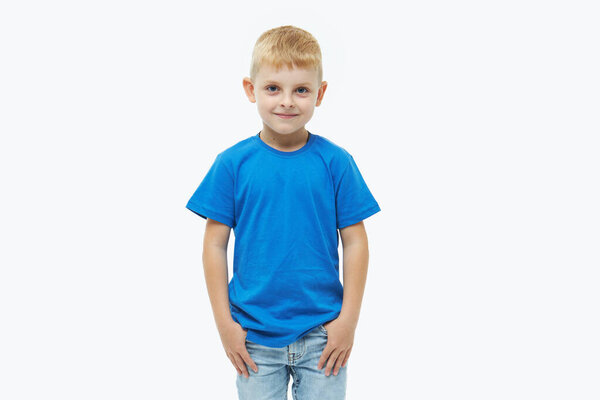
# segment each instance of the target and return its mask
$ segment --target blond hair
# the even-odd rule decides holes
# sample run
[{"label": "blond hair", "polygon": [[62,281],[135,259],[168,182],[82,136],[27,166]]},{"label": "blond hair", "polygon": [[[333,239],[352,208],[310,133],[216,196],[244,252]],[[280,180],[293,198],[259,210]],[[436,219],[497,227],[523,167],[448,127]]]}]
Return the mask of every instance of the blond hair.
[{"label": "blond hair", "polygon": [[321,85],[322,81],[322,56],[319,44],[315,38],[308,32],[300,28],[290,25],[286,25],[271,29],[263,33],[256,41],[252,55],[250,74],[250,78],[254,81],[261,65],[270,65],[278,70],[285,65],[290,69],[295,67],[299,68],[316,69],[318,74],[318,84]]}]

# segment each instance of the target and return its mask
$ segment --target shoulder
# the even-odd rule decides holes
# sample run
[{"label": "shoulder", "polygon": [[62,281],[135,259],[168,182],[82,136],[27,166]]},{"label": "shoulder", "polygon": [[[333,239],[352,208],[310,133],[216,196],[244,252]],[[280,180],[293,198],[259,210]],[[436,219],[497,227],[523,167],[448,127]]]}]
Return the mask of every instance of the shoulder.
[{"label": "shoulder", "polygon": [[240,140],[234,144],[222,150],[218,155],[225,159],[231,159],[245,152],[252,150],[252,142],[254,138],[251,136],[244,139]]},{"label": "shoulder", "polygon": [[316,150],[327,164],[330,168],[331,171],[343,171],[349,164],[352,157],[351,153],[346,148],[323,136],[317,135],[314,145]]},{"label": "shoulder", "polygon": [[234,144],[220,151],[216,156],[216,161],[227,166],[231,170],[235,170],[235,168],[247,155],[255,151],[255,147],[253,145],[253,137],[251,136],[244,139],[240,140]]},{"label": "shoulder", "polygon": [[315,145],[324,151],[329,153],[334,156],[343,157],[350,157],[350,153],[347,149],[336,143],[330,139],[320,135],[315,135],[316,137]]}]

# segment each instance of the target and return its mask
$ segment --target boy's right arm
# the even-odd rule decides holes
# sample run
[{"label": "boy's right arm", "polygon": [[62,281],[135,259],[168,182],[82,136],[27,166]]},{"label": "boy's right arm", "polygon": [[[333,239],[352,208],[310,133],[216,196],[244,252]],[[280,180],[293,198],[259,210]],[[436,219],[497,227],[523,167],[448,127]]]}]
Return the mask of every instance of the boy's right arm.
[{"label": "boy's right arm", "polygon": [[204,271],[207,288],[216,324],[227,355],[239,374],[243,374],[248,377],[246,363],[251,366],[256,373],[258,368],[247,351],[245,344],[246,333],[239,324],[234,321],[231,315],[228,290],[228,279],[227,250],[231,227],[207,217],[203,248],[203,257]]},{"label": "boy's right arm", "polygon": [[216,324],[219,331],[234,322],[232,318],[229,305],[228,286],[228,278],[227,251],[230,233],[230,227],[209,218],[208,217],[204,236],[203,253],[203,261],[206,284]]}]

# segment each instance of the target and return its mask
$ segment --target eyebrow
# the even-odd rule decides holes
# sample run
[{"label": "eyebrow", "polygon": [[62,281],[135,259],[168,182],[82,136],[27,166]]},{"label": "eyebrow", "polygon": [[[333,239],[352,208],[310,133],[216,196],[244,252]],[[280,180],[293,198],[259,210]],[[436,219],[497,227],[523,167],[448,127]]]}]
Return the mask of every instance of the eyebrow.
[{"label": "eyebrow", "polygon": [[[269,80],[264,83],[266,84],[280,84],[279,82],[271,80]],[[305,82],[303,83],[296,84],[299,86],[310,86],[313,84]]]}]

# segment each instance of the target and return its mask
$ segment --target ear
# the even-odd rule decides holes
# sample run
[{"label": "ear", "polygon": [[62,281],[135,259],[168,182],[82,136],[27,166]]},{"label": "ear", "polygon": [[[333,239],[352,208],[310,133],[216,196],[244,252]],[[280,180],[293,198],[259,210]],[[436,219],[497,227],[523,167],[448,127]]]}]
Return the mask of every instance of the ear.
[{"label": "ear", "polygon": [[243,84],[244,90],[250,102],[255,103],[256,99],[254,93],[254,85],[249,77],[245,77],[244,79],[243,77]]},{"label": "ear", "polygon": [[317,101],[316,102],[315,106],[319,106],[321,103],[328,84],[327,81],[322,81],[322,83],[318,91]]}]

